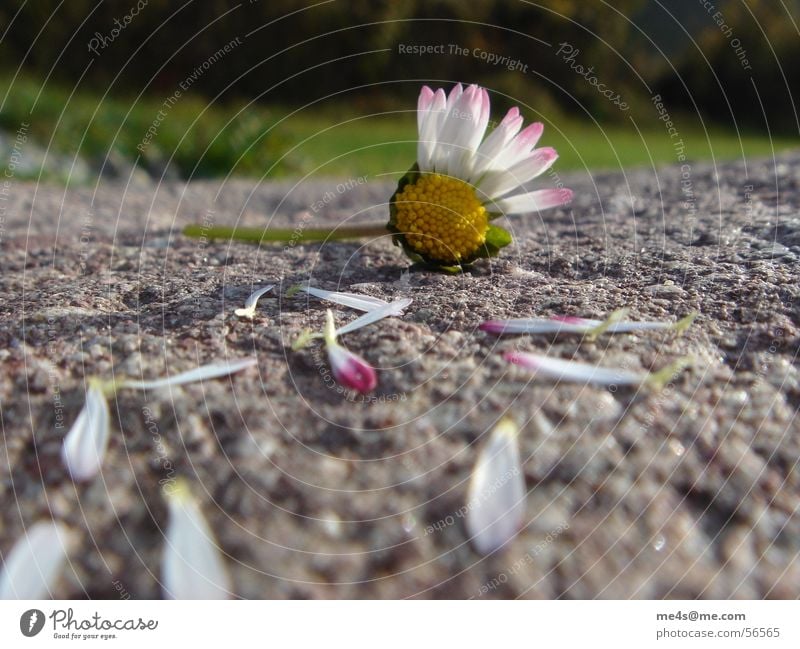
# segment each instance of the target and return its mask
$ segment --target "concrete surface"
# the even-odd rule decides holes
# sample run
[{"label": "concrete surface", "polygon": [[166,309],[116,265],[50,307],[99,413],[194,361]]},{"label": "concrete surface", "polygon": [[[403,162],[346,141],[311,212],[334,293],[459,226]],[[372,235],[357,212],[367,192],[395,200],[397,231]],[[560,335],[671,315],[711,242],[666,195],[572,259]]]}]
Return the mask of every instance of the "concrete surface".
[{"label": "concrete surface", "polygon": [[[113,182],[73,189],[11,181],[1,205],[0,424],[0,551],[6,552],[27,524],[53,514],[76,530],[78,544],[54,595],[67,598],[159,597],[158,572],[166,509],[158,487],[180,475],[189,478],[228,559],[237,595],[246,598],[659,598],[800,597],[800,524],[798,324],[800,320],[800,154],[766,160],[678,168],[544,178],[577,190],[572,208],[508,220],[517,241],[502,257],[459,276],[412,272],[388,239],[359,243],[258,247],[185,239],[178,232],[188,222],[294,225],[385,220],[392,184],[374,179],[294,182]],[[379,388],[366,400],[343,394],[324,380],[327,363],[315,348],[292,354],[287,345],[302,327],[321,327],[325,307],[315,299],[264,296],[252,323],[232,315],[255,286],[277,282],[281,289],[309,279],[316,286],[415,300],[406,316],[348,335],[344,342],[380,369]],[[505,412],[519,422],[528,494],[526,527],[504,552],[481,558],[466,541],[463,520],[457,516],[484,432]],[[259,368],[227,379],[151,393],[120,392],[112,404],[113,432],[103,476],[90,484],[74,486],[59,459],[61,440],[83,404],[83,376],[118,373],[157,377],[208,362],[256,354]],[[603,389],[535,380],[501,360],[501,351],[515,347],[627,368],[657,368],[687,354],[695,360],[664,392]],[[697,309],[699,319],[683,338],[666,333],[606,336],[591,344],[570,336],[495,339],[475,329],[486,318],[566,313],[599,318],[625,305],[634,319],[675,319]]]}]

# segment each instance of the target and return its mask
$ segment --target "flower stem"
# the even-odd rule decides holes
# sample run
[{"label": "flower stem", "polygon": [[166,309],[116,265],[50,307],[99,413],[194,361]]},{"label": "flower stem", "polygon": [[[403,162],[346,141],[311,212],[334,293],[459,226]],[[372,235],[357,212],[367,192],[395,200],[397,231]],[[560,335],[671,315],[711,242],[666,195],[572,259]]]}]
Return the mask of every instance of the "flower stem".
[{"label": "flower stem", "polygon": [[254,243],[275,242],[288,242],[297,243],[313,241],[328,241],[357,239],[384,235],[390,233],[385,224],[368,224],[359,226],[324,228],[303,228],[302,225],[293,229],[287,228],[269,228],[265,229],[251,228],[238,228],[223,226],[206,226],[198,224],[187,225],[183,230],[184,235],[197,238],[234,240]]}]

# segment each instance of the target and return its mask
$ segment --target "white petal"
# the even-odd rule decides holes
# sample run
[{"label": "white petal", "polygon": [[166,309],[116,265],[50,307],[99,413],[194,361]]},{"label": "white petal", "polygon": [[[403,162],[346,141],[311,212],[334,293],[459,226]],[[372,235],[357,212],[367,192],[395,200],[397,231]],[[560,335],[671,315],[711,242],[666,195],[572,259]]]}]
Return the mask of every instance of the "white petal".
[{"label": "white petal", "polygon": [[674,327],[676,323],[666,322],[650,322],[644,321],[642,322],[622,322],[609,325],[606,331],[610,333],[626,333],[639,331],[658,330],[670,329]]},{"label": "white petal", "polygon": [[675,322],[641,321],[637,322],[627,321],[618,322],[609,324],[606,330],[611,333],[624,333],[640,331],[661,330],[673,330],[678,332],[682,332],[690,326],[698,314],[693,312],[683,318]]},{"label": "white petal", "polygon": [[269,285],[252,293],[246,300],[244,308],[235,309],[235,315],[242,317],[253,318],[255,314],[255,310],[259,299],[262,295],[274,288],[274,285]]},{"label": "white petal", "polygon": [[107,447],[110,433],[110,416],[106,396],[97,380],[91,380],[86,395],[84,406],[75,422],[64,439],[61,452],[63,461],[73,480],[82,481],[91,479],[100,471]]},{"label": "white petal", "polygon": [[433,101],[434,95],[433,91],[427,86],[423,86],[419,95],[417,111],[418,139],[417,159],[422,171],[422,160],[428,161],[430,154],[429,152],[431,144],[423,139],[423,134],[425,123],[428,119],[430,107]]},{"label": "white petal", "polygon": [[539,211],[563,205],[569,203],[573,197],[573,192],[568,189],[544,189],[505,198],[495,202],[496,208],[500,213],[507,214],[521,214]]},{"label": "white petal", "polygon": [[[499,335],[506,334],[576,333],[590,333],[603,325],[605,321],[568,316],[555,316],[550,318],[539,318],[496,320],[487,321],[479,325],[479,329]],[[611,322],[602,330],[606,333],[625,333],[641,331],[675,329],[678,323],[646,321],[636,322],[632,321]]]},{"label": "white petal", "polygon": [[477,119],[476,126],[473,132],[472,137],[469,143],[469,147],[472,152],[476,152],[481,143],[484,138],[491,115],[491,104],[487,89],[479,88],[479,99],[477,107],[479,111],[479,115]]},{"label": "white petal", "polygon": [[478,327],[483,331],[499,335],[508,334],[533,334],[556,333],[585,333],[599,325],[600,321],[585,320],[581,323],[575,322],[568,322],[552,319],[532,318],[525,319],[491,320],[483,323]]},{"label": "white petal", "polygon": [[442,89],[438,89],[434,94],[433,98],[423,123],[419,130],[418,161],[419,170],[423,172],[428,172],[433,170],[433,158],[437,143],[437,136],[440,125],[445,115],[446,99],[446,95]]},{"label": "white petal", "polygon": [[447,97],[446,110],[449,112],[453,108],[455,104],[460,98],[463,93],[463,87],[461,83],[457,83],[451,90]]},{"label": "white petal", "polygon": [[472,473],[468,493],[466,526],[472,542],[478,552],[488,554],[504,546],[519,530],[524,520],[526,491],[517,443],[518,429],[514,423],[506,418],[496,426],[480,453]]},{"label": "white petal", "polygon": [[355,331],[368,325],[388,317],[402,315],[404,309],[412,303],[412,299],[408,298],[402,298],[370,311],[344,326],[336,330],[336,336]]},{"label": "white petal", "polygon": [[384,300],[365,295],[341,292],[328,291],[311,287],[302,287],[300,290],[304,291],[316,297],[344,306],[367,312],[371,311],[376,308],[384,307],[389,303]]},{"label": "white petal", "polygon": [[0,574],[0,600],[18,599],[23,600],[35,600],[53,597],[53,589],[60,576],[71,542],[71,533],[63,524],[50,520],[38,522],[31,526],[3,558],[3,568]]},{"label": "white petal", "polygon": [[519,110],[515,107],[510,109],[502,121],[489,135],[478,148],[474,158],[473,169],[468,180],[474,184],[485,171],[490,168],[505,147],[518,133],[524,120],[519,114]]},{"label": "white petal", "polygon": [[423,120],[427,113],[433,100],[434,92],[427,86],[422,86],[418,100],[417,114],[418,128],[418,133],[421,128]]},{"label": "white petal", "polygon": [[[480,89],[476,86],[472,85],[465,90],[448,113],[439,135],[437,139],[440,147],[444,147],[446,152],[442,171],[450,176],[462,178],[462,160],[473,151],[470,147],[478,126],[480,103]],[[483,131],[479,134],[482,138]]]},{"label": "white petal", "polygon": [[505,169],[509,168],[520,160],[526,157],[534,147],[542,135],[544,128],[543,123],[533,123],[522,129],[506,147],[504,147],[500,154],[493,162],[489,169]]},{"label": "white petal", "polygon": [[474,158],[477,149],[485,134],[490,115],[490,104],[488,93],[485,89],[476,86],[473,95],[469,100],[467,124],[464,128],[465,132],[464,150],[460,155],[456,155],[450,169],[450,174],[458,178],[465,179],[470,178],[475,163]]},{"label": "white petal", "polygon": [[231,581],[221,553],[213,534],[198,505],[183,482],[178,482],[167,494],[168,512],[169,516],[162,559],[162,579],[165,598],[182,600],[197,599],[228,599],[232,591]]},{"label": "white petal", "polygon": [[529,156],[517,163],[507,170],[490,172],[479,182],[478,189],[489,199],[497,199],[514,190],[542,174],[554,164],[558,157],[555,149],[544,147],[535,151]]},{"label": "white petal", "polygon": [[252,357],[225,363],[218,363],[206,365],[169,377],[147,381],[127,380],[121,383],[120,387],[145,390],[185,384],[226,376],[256,365],[258,360]]},{"label": "white petal", "polygon": [[635,372],[615,368],[611,368],[524,352],[507,352],[504,356],[509,362],[519,365],[539,375],[553,379],[605,385],[640,385],[647,381],[651,375],[646,372]]},{"label": "white petal", "polygon": [[437,173],[448,174],[450,159],[459,141],[464,123],[461,117],[468,102],[465,97],[466,92],[472,92],[469,88],[465,92],[461,84],[457,84],[451,91],[448,97],[444,115],[441,119],[436,137],[437,143],[433,158],[433,167]]}]

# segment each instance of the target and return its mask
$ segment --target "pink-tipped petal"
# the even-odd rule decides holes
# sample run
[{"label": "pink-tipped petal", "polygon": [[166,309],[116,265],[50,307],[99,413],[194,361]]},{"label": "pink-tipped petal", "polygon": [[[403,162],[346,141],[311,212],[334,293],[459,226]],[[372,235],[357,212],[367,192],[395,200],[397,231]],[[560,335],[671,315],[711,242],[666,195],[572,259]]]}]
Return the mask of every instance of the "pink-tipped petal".
[{"label": "pink-tipped petal", "polygon": [[429,139],[425,139],[425,135],[426,131],[425,126],[430,119],[430,108],[434,101],[434,92],[427,86],[422,87],[418,100],[417,118],[418,130],[418,144],[417,155],[418,165],[427,164],[430,158],[430,154],[433,144]]},{"label": "pink-tipped petal", "polygon": [[360,357],[336,343],[329,343],[327,347],[329,360],[334,377],[344,386],[362,393],[367,393],[373,390],[377,385],[377,376],[375,370]]},{"label": "pink-tipped petal", "polygon": [[539,375],[556,380],[561,380],[602,385],[626,385],[637,386],[643,384],[650,375],[645,372],[634,372],[622,369],[604,367],[557,358],[523,352],[506,352],[503,357],[509,362],[520,366]]},{"label": "pink-tipped petal", "polygon": [[534,148],[543,134],[544,126],[541,122],[537,122],[531,124],[520,132],[515,139],[514,145],[521,150],[529,151]]},{"label": "pink-tipped petal", "polygon": [[418,155],[417,161],[421,172],[432,172],[434,163],[433,158],[437,142],[437,135],[445,115],[446,101],[446,96],[443,89],[437,89],[433,96],[429,109],[419,130]]},{"label": "pink-tipped petal", "polygon": [[467,146],[467,150],[461,159],[460,167],[458,170],[458,177],[463,178],[471,178],[474,172],[474,168],[477,163],[477,151],[484,137],[489,122],[491,110],[488,92],[482,88],[478,88],[479,97],[476,105],[477,116],[471,136]]},{"label": "pink-tipped petal", "polygon": [[451,110],[455,103],[460,98],[463,93],[463,87],[461,83],[457,83],[451,90],[447,97],[447,101],[446,110]]},{"label": "pink-tipped petal", "polygon": [[448,111],[437,138],[437,155],[436,168],[437,172],[459,177],[461,173],[461,162],[468,151],[470,140],[476,128],[475,122],[477,115],[473,112],[475,104],[475,99],[479,94],[477,86],[470,86],[461,93],[451,106],[448,99]]},{"label": "pink-tipped petal", "polygon": [[502,121],[489,135],[478,148],[475,154],[472,169],[469,179],[474,184],[486,171],[495,168],[495,162],[501,155],[504,149],[519,131],[523,123],[523,119],[519,114],[519,109],[515,107],[510,109]]},{"label": "pink-tipped petal", "polygon": [[521,214],[539,211],[556,207],[570,203],[573,197],[573,190],[565,189],[550,189],[540,190],[508,197],[495,202],[497,209],[504,214]]},{"label": "pink-tipped petal", "polygon": [[422,86],[418,100],[418,120],[420,119],[420,115],[424,115],[427,111],[433,101],[434,93],[428,86]]},{"label": "pink-tipped petal", "polygon": [[489,172],[477,187],[488,199],[495,199],[500,198],[542,174],[554,164],[558,157],[557,151],[550,147],[545,147],[536,150],[528,157],[518,162],[507,170]]},{"label": "pink-tipped petal", "polygon": [[573,324],[595,326],[601,324],[601,321],[595,320],[590,320],[575,316],[565,315],[556,315],[549,318],[554,321],[563,322],[569,324]]},{"label": "pink-tipped petal", "polygon": [[506,332],[507,321],[495,320],[491,320],[483,322],[478,326],[479,330],[489,333],[496,334],[501,334]]},{"label": "pink-tipped petal", "polygon": [[501,154],[495,161],[492,168],[497,169],[508,169],[521,160],[527,157],[531,151],[535,146],[543,133],[544,127],[542,123],[533,123],[523,129],[503,150]]}]

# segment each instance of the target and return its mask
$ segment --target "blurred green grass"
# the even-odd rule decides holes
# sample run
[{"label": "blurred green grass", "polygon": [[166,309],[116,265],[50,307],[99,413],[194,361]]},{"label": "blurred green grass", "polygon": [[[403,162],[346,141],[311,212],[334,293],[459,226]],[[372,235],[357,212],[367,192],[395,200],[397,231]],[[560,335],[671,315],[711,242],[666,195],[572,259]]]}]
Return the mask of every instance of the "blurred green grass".
[{"label": "blurred green grass", "polygon": [[[306,172],[334,176],[354,176],[366,174],[403,173],[416,158],[416,119],[413,113],[396,113],[391,115],[336,120],[332,117],[301,115],[287,119],[280,127],[281,131],[296,143],[288,156]],[[633,124],[602,126],[556,117],[547,124],[540,144],[555,147],[560,155],[556,168],[564,171],[580,169],[609,170],[643,166],[672,164],[678,162],[675,139],[670,139],[664,129],[639,132]],[[724,160],[755,156],[765,156],[800,145],[800,141],[787,138],[777,139],[751,134],[741,135],[712,127],[707,134],[702,130],[688,130],[680,133],[687,161]]]},{"label": "blurred green grass", "polygon": [[[344,105],[298,111],[275,106],[232,104],[210,104],[200,97],[185,94],[167,108],[163,99],[105,98],[84,92],[71,93],[50,83],[43,88],[34,79],[0,80],[0,92],[6,96],[0,115],[0,128],[12,133],[24,122],[30,124],[28,136],[40,146],[68,156],[78,154],[98,165],[111,152],[132,162],[139,156],[139,164],[157,175],[168,161],[182,178],[231,175],[274,178],[304,175],[343,177],[394,175],[407,171],[415,159],[416,116],[410,110],[360,116]],[[555,147],[561,153],[556,171],[582,169],[601,170],[676,163],[676,149],[659,121],[640,133],[631,122],[604,126],[555,116],[547,123],[542,144]],[[685,155],[691,161],[768,155],[798,145],[798,141],[750,134],[742,136],[716,128],[707,133],[696,129],[681,132]],[[141,155],[139,150],[152,126],[156,129]]]}]

